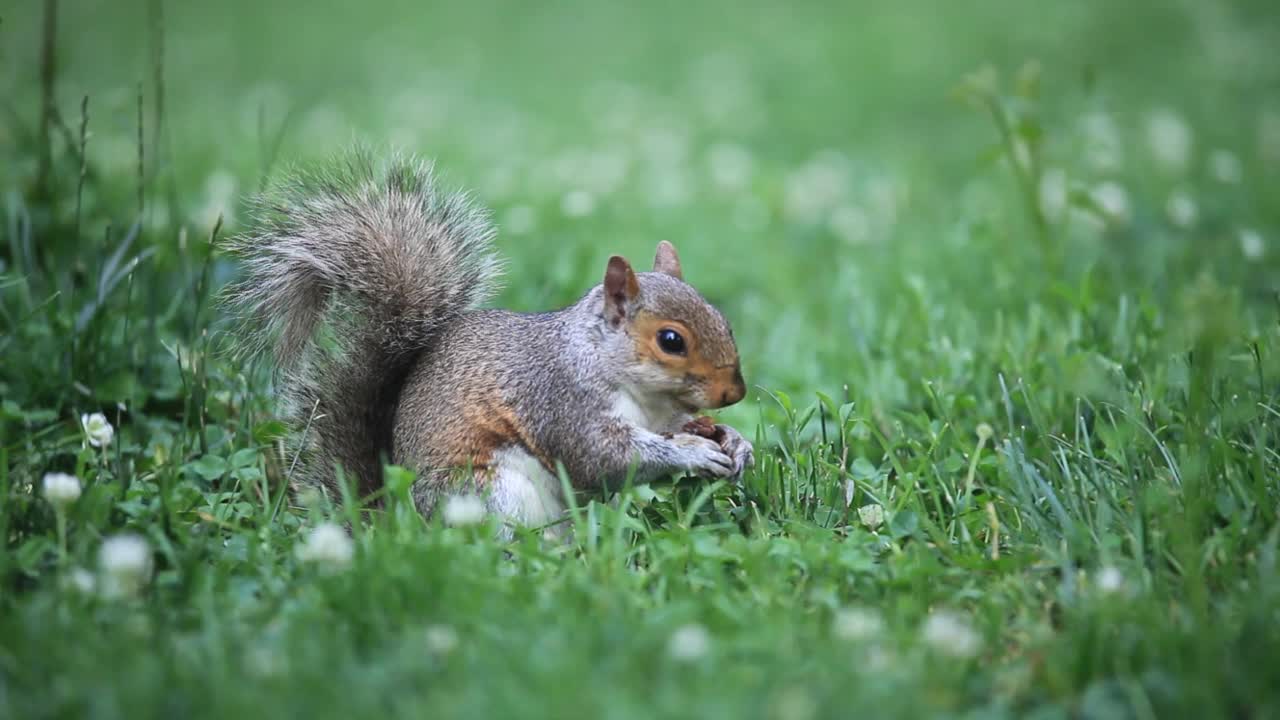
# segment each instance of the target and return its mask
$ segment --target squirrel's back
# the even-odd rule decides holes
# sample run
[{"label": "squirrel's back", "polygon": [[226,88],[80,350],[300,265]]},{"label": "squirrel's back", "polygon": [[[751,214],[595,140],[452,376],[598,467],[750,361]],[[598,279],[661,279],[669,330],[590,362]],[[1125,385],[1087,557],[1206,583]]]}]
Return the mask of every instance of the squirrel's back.
[{"label": "squirrel's back", "polygon": [[500,267],[491,245],[494,231],[487,214],[464,195],[440,190],[429,165],[400,155],[376,164],[367,153],[357,151],[322,173],[294,173],[253,200],[256,229],[233,240],[230,248],[244,261],[245,275],[227,294],[246,324],[246,346],[251,352],[272,351],[288,414],[302,435],[304,472],[311,481],[334,487],[339,466],[350,472],[361,495],[381,486],[381,463],[390,458],[393,423],[405,377],[418,359],[454,321],[492,294]]}]

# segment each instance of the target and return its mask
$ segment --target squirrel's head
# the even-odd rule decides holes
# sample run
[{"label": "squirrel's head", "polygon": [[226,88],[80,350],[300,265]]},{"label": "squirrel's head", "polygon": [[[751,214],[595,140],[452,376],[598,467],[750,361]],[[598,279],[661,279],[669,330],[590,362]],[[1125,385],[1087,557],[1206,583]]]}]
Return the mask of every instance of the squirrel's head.
[{"label": "squirrel's head", "polygon": [[603,317],[610,328],[625,332],[629,357],[627,379],[647,391],[667,395],[688,410],[725,407],[741,400],[746,391],[734,338],[729,324],[719,311],[683,280],[680,262],[675,249],[668,241],[658,244],[652,272],[635,273],[629,263],[620,256],[610,257],[603,282]]}]

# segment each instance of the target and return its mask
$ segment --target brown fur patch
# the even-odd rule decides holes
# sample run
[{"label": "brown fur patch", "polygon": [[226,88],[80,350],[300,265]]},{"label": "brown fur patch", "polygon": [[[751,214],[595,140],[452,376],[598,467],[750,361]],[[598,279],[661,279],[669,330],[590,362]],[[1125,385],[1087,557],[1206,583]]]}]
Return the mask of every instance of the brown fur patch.
[{"label": "brown fur patch", "polygon": [[527,450],[548,470],[552,470],[554,466],[547,455],[533,441],[531,434],[520,424],[519,419],[513,411],[495,398],[486,398],[468,407],[463,412],[463,430],[459,435],[450,439],[455,441],[450,449],[450,465],[461,466],[470,463],[479,478],[482,469],[486,478],[491,477],[490,468],[494,454],[505,447],[520,446]]},{"label": "brown fur patch", "polygon": [[[673,377],[691,374],[701,379],[706,376],[711,367],[709,363],[697,353],[699,344],[695,333],[681,321],[660,317],[647,311],[641,310],[632,321],[630,327],[637,355],[650,360],[661,366]],[[657,337],[658,331],[669,328],[679,333],[685,339],[686,351],[685,355],[674,355],[664,352],[658,344]]]},{"label": "brown fur patch", "polygon": [[[702,387],[709,407],[721,407],[738,402],[746,394],[737,360],[729,365],[718,365],[704,353],[697,333],[682,321],[662,317],[647,311],[640,311],[630,325],[637,356],[651,361],[661,367],[672,377],[691,377],[695,383]],[[662,350],[657,339],[659,331],[669,328],[677,332],[685,339],[686,351],[684,355],[673,355]]]}]

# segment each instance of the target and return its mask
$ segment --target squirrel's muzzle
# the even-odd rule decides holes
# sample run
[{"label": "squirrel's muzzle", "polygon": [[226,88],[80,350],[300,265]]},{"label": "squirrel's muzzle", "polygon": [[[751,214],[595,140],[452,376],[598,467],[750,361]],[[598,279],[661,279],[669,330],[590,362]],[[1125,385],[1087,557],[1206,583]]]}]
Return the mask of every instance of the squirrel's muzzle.
[{"label": "squirrel's muzzle", "polygon": [[719,376],[711,382],[707,390],[707,400],[709,408],[722,408],[737,403],[745,397],[746,392],[745,383],[739,366],[722,370]]}]

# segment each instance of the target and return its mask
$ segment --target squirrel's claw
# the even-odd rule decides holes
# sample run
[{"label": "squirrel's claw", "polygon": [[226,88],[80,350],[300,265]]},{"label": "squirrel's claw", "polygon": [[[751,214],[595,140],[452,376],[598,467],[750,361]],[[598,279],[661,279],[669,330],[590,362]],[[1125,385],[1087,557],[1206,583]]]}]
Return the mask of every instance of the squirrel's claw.
[{"label": "squirrel's claw", "polygon": [[705,478],[729,478],[734,472],[734,460],[721,446],[713,440],[686,433],[676,433],[671,440],[680,450],[682,456],[681,463],[683,470]]},{"label": "squirrel's claw", "polygon": [[729,477],[736,480],[741,477],[746,469],[754,464],[754,451],[752,443],[735,429],[727,425],[717,425],[716,429],[723,438],[721,445],[723,450],[733,461],[732,472]]}]

